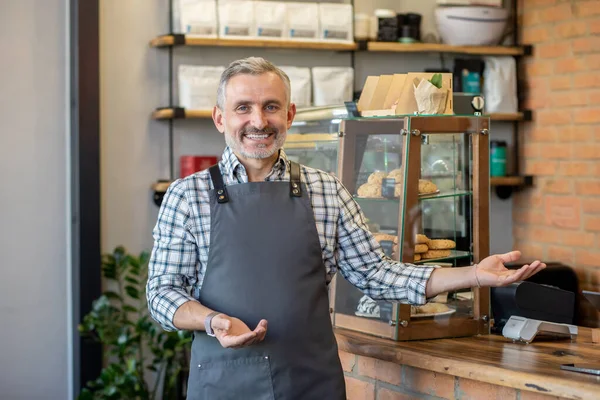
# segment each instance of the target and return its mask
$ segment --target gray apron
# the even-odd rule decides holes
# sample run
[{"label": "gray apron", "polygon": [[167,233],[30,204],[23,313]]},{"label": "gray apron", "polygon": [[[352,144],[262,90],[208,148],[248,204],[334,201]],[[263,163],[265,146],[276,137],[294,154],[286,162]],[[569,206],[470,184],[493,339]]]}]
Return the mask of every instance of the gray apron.
[{"label": "gray apron", "polygon": [[239,349],[226,349],[214,338],[201,331],[194,334],[187,396],[188,400],[240,400],[293,399],[338,400],[345,399],[345,383],[329,313],[325,269],[313,212],[305,186],[300,181],[300,166],[292,162],[290,182],[253,182],[225,187],[218,165],[209,169],[215,189],[211,193],[211,235],[208,265],[202,287],[196,297],[204,306],[240,319],[253,330],[262,318],[269,322],[264,342]]}]

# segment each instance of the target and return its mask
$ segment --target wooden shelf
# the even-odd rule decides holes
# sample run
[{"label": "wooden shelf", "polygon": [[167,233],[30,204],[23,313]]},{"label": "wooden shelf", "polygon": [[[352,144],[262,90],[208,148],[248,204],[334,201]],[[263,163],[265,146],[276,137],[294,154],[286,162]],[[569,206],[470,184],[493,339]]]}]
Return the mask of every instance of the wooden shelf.
[{"label": "wooden shelf", "polygon": [[[190,119],[207,119],[212,118],[212,110],[194,110],[170,108],[162,108],[152,112],[152,118],[156,120],[181,119],[181,118]],[[519,111],[519,113],[501,114],[500,113],[488,114],[492,121],[523,121],[527,119],[525,113]]]},{"label": "wooden shelf", "polygon": [[179,45],[213,47],[248,47],[294,49],[326,50],[341,51],[356,50],[358,47],[356,43],[326,42],[294,40],[266,40],[244,39],[222,39],[198,38],[181,35],[164,35],[153,39],[150,43],[150,47],[166,47]]},{"label": "wooden shelf", "polygon": [[156,120],[182,119],[207,119],[212,118],[212,110],[189,110],[185,109],[165,108],[160,109],[156,110],[152,113],[152,118]]},{"label": "wooden shelf", "polygon": [[489,114],[491,120],[498,121],[524,121],[529,119],[526,117],[526,113],[522,112],[517,112],[519,113],[495,113]]},{"label": "wooden shelf", "polygon": [[201,38],[178,34],[158,36],[150,41],[150,47],[191,46],[216,47],[244,47],[294,49],[327,50],[336,51],[350,51],[389,52],[412,53],[423,53],[434,52],[477,55],[493,55],[516,56],[527,55],[531,53],[531,46],[457,46],[435,43],[411,43],[407,44],[394,42],[370,42],[352,43],[316,41],[263,39],[234,39],[212,38]]},{"label": "wooden shelf", "polygon": [[508,176],[504,177],[490,177],[490,186],[494,187],[503,186],[520,187],[532,185],[531,184],[532,177],[528,176]]},{"label": "wooden shelf", "polygon": [[392,52],[415,53],[437,52],[446,53],[466,54],[475,55],[500,55],[511,56],[526,55],[528,52],[527,47],[519,46],[454,46],[445,44],[427,43],[414,43],[408,44],[392,42],[368,42],[366,45],[367,50],[371,52]]}]

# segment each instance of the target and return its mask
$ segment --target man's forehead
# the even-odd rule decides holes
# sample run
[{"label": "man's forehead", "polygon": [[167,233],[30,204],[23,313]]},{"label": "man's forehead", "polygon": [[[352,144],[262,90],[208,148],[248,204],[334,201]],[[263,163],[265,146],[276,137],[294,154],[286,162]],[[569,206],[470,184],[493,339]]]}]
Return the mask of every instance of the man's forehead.
[{"label": "man's forehead", "polygon": [[227,96],[245,96],[278,95],[285,96],[285,87],[280,77],[274,73],[269,72],[261,75],[242,74],[232,77],[228,82],[226,89]]}]

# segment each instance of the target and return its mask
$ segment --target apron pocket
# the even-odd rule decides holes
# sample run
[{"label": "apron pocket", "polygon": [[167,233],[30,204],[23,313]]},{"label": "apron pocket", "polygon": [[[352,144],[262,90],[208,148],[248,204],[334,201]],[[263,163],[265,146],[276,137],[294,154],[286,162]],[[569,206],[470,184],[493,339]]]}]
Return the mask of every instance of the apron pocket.
[{"label": "apron pocket", "polygon": [[189,379],[188,394],[187,399],[236,400],[242,399],[265,400],[274,400],[273,388],[269,358],[265,356],[248,357],[195,364]]}]

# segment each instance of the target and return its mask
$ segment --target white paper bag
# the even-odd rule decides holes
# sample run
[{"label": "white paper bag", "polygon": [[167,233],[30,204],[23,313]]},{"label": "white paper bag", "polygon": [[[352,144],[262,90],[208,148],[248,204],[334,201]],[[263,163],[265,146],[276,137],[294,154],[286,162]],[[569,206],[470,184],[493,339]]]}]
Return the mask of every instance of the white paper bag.
[{"label": "white paper bag", "polygon": [[485,101],[484,109],[486,113],[516,113],[518,109],[517,84],[516,73],[516,63],[514,57],[484,57],[485,65],[483,77],[484,78],[483,93]]},{"label": "white paper bag", "polygon": [[218,9],[219,33],[219,37],[237,39],[251,39],[256,37],[252,36],[254,23],[254,6],[252,1],[223,0],[219,0]]},{"label": "white paper bag", "polygon": [[290,79],[291,87],[291,102],[295,104],[297,108],[310,107],[312,94],[312,84],[310,68],[304,68],[292,66],[280,66],[281,69],[287,74]]},{"label": "white paper bag", "polygon": [[312,72],[314,103],[315,106],[324,106],[339,105],[352,100],[353,94],[354,70],[350,67],[313,67]]},{"label": "white paper bag", "polygon": [[173,11],[174,21],[173,28],[176,33],[181,33],[194,37],[217,38],[217,17],[216,0],[176,0],[173,4]]},{"label": "white paper bag", "polygon": [[439,89],[428,80],[416,78],[413,83],[414,87],[415,98],[417,103],[418,111],[421,114],[443,114],[446,107],[446,102],[448,94],[448,90],[444,89]]},{"label": "white paper bag", "polygon": [[187,109],[204,110],[211,110],[216,104],[217,90],[221,74],[226,68],[222,66],[207,66],[185,65],[180,65],[178,71],[179,106]]},{"label": "white paper bag", "polygon": [[280,39],[284,36],[286,28],[286,3],[270,1],[254,1],[254,13],[255,23],[252,36],[268,39]]},{"label": "white paper bag", "polygon": [[285,35],[291,39],[306,40],[318,40],[319,22],[318,3],[301,3],[291,2],[286,4],[286,11],[287,17],[286,21],[287,27],[287,35]]},{"label": "white paper bag", "polygon": [[336,41],[349,42],[353,41],[353,8],[351,4],[319,3],[319,23],[320,39],[331,41]]}]

